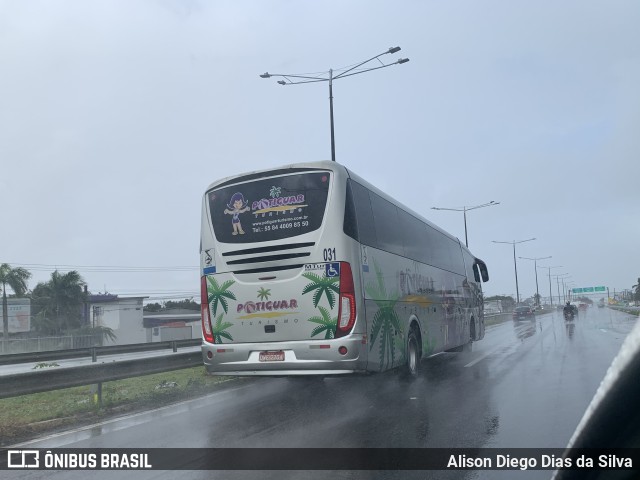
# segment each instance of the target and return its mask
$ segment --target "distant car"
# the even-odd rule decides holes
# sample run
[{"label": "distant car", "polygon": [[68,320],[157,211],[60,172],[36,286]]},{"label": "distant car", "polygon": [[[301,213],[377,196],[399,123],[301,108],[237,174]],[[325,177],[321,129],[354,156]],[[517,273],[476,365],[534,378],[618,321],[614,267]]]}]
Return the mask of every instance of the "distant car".
[{"label": "distant car", "polygon": [[531,307],[527,306],[517,306],[513,312],[513,320],[522,320],[531,319],[535,318],[535,314]]}]

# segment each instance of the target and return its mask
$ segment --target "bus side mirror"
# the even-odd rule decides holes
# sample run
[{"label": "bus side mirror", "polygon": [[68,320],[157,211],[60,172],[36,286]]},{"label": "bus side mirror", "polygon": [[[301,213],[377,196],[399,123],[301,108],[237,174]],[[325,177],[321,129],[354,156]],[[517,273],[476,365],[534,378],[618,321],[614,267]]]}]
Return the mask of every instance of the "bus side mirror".
[{"label": "bus side mirror", "polygon": [[488,270],[486,264],[480,260],[476,259],[476,264],[479,268],[481,277],[483,282],[488,282],[489,278]]}]

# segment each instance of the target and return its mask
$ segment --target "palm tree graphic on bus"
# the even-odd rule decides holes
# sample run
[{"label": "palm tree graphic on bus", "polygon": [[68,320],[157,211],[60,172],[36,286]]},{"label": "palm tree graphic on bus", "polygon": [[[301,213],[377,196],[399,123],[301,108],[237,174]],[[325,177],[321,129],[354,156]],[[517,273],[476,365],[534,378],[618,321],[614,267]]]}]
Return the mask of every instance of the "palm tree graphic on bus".
[{"label": "palm tree graphic on bus", "polygon": [[310,336],[313,337],[325,331],[325,339],[330,339],[334,338],[335,333],[337,325],[337,317],[331,318],[329,310],[321,306],[319,308],[321,315],[312,317],[308,319],[308,321],[320,324],[314,328]]},{"label": "palm tree graphic on bus", "polygon": [[276,198],[280,196],[281,192],[281,187],[272,186],[270,190],[270,195],[272,198]]},{"label": "palm tree graphic on bus", "polygon": [[373,317],[372,328],[370,338],[370,350],[373,348],[380,335],[379,348],[379,354],[380,368],[382,369],[386,367],[393,366],[396,358],[395,332],[400,332],[402,329],[399,316],[395,309],[396,304],[399,299],[398,293],[388,293],[384,282],[383,274],[374,260],[374,266],[376,274],[376,283],[368,283],[365,287],[365,291],[376,304],[378,308]]},{"label": "palm tree graphic on bus", "polygon": [[217,311],[218,303],[220,303],[225,313],[228,313],[228,304],[227,299],[237,300],[234,293],[228,290],[231,285],[236,282],[232,280],[228,280],[219,285],[215,278],[208,276],[207,278],[208,284],[207,291],[208,297],[207,299],[209,304],[213,303],[213,314],[216,315]]},{"label": "palm tree graphic on bus", "polygon": [[222,322],[223,314],[221,313],[216,319],[215,323],[212,327],[212,334],[214,338],[214,343],[223,343],[222,338],[233,341],[232,337],[226,330],[234,324],[230,322]]},{"label": "palm tree graphic on bus", "polygon": [[339,294],[339,288],[337,284],[339,281],[339,277],[328,277],[324,276],[322,277],[314,273],[304,273],[302,276],[312,282],[304,286],[302,293],[303,295],[311,292],[315,290],[313,297],[313,304],[316,309],[323,295],[326,295],[330,308],[333,309],[335,304],[335,294]]},{"label": "palm tree graphic on bus", "polygon": [[266,301],[264,300],[268,300],[268,299],[271,294],[271,289],[266,289],[263,287],[261,287],[258,291],[257,297],[261,300]]}]

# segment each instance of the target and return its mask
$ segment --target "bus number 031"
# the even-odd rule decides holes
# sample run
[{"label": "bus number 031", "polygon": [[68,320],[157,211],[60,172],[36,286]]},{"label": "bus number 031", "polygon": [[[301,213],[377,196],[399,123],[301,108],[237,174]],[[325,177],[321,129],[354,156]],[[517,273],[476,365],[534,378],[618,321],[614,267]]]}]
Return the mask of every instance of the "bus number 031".
[{"label": "bus number 031", "polygon": [[329,248],[323,250],[323,255],[324,261],[328,261],[327,262],[336,260],[337,259],[336,255],[336,251],[335,248]]}]

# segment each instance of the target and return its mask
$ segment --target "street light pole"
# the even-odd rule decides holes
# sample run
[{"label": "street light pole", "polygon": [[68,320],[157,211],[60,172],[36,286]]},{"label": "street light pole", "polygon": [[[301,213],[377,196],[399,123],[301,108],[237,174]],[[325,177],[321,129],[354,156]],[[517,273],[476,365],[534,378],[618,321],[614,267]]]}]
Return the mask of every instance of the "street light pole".
[{"label": "street light pole", "polygon": [[565,279],[567,280],[573,277],[569,276],[568,277],[564,277],[562,278],[563,290],[563,301],[566,302],[567,300],[568,289],[565,283]]},{"label": "street light pole", "polygon": [[493,201],[493,200],[485,204],[469,207],[464,206],[461,208],[450,208],[436,207],[432,207],[432,209],[437,210],[445,210],[463,212],[464,216],[465,240],[465,244],[467,248],[468,246],[467,224],[466,217],[466,212],[472,210],[476,209],[491,206],[498,205],[501,203]]},{"label": "street light pole", "polygon": [[491,241],[494,243],[498,243],[513,244],[513,251],[514,265],[516,285],[517,304],[520,304],[518,283],[517,270],[516,252],[515,245],[517,244],[535,240],[537,239],[535,237],[529,239],[517,241]]},{"label": "street light pole", "polygon": [[560,281],[559,279],[564,276],[569,275],[569,273],[566,273],[562,274],[554,275],[554,277],[556,277],[557,282],[558,300],[559,304],[561,302],[561,298],[559,285]]},{"label": "street light pole", "polygon": [[572,289],[572,287],[575,287],[576,283],[574,282],[567,282],[566,287],[566,296],[567,296],[569,301],[572,301],[573,294]]},{"label": "street light pole", "polygon": [[[281,85],[290,85],[307,83],[328,82],[329,86],[330,115],[331,149],[332,161],[336,161],[335,154],[334,113],[333,115],[333,98],[332,89],[333,81],[338,79],[388,67],[392,65],[399,65],[408,62],[409,58],[401,58],[394,62],[389,64],[385,64],[378,58],[383,55],[396,53],[402,49],[399,47],[390,47],[388,50],[367,60],[359,63],[335,75],[333,69],[329,69],[327,76],[316,76],[296,74],[271,74],[267,72],[258,76],[262,78],[281,77],[285,79],[276,82]],[[376,67],[366,68],[360,69],[360,67],[374,60],[378,60],[381,65]]]},{"label": "street light pole", "polygon": [[334,124],[333,101],[332,87],[333,81],[333,71],[331,68],[329,71],[329,89],[330,111],[330,124],[331,146],[331,158],[335,163],[335,143]]},{"label": "street light pole", "polygon": [[548,259],[552,258],[552,256],[547,256],[549,257],[539,257],[535,258],[523,257],[518,257],[522,259],[532,260],[534,261],[534,265],[536,282],[536,304],[539,308],[540,304],[540,298],[538,286],[537,267],[537,260],[541,260]]},{"label": "street light pole", "polygon": [[551,279],[550,270],[552,268],[561,268],[564,266],[542,266],[539,268],[547,268],[548,270],[549,286],[551,306],[553,306],[552,289]]}]

